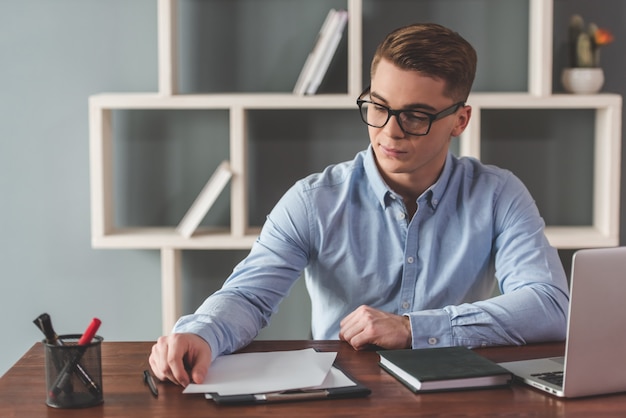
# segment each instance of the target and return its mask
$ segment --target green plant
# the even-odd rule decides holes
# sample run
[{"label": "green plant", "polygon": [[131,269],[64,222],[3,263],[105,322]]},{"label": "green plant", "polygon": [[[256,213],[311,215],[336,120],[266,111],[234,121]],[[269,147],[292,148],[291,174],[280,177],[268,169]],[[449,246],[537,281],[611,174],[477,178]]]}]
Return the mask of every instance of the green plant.
[{"label": "green plant", "polygon": [[594,23],[590,23],[586,29],[584,19],[579,15],[573,15],[570,20],[569,29],[569,58],[571,67],[599,67],[600,53],[600,47],[608,44],[613,41],[613,36],[608,30],[600,28]]}]

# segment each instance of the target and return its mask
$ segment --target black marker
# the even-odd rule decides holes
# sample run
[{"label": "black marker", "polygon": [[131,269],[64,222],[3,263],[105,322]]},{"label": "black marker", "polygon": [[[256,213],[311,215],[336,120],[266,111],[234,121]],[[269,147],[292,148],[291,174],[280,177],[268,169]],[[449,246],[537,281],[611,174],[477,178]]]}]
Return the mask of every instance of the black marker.
[{"label": "black marker", "polygon": [[47,343],[53,345],[63,345],[61,341],[59,340],[57,335],[53,328],[49,314],[44,313],[39,316],[33,321],[38,328],[44,333]]},{"label": "black marker", "polygon": [[[50,345],[63,345],[62,341],[58,339],[58,336],[54,330],[51,321],[49,314],[43,313],[34,320],[33,322],[43,333],[45,337],[45,342]],[[53,356],[52,357],[57,373],[63,369],[63,364],[60,358]],[[62,389],[69,394],[73,392],[73,388],[71,382],[67,382],[66,386]]]},{"label": "black marker", "polygon": [[[77,351],[73,358],[68,362],[65,365],[57,377],[49,393],[50,397],[55,398],[60,393],[64,386],[69,380],[74,370],[78,370],[80,360],[96,333],[101,323],[101,321],[97,318],[93,318],[90,324],[79,340],[77,346]],[[91,382],[86,383],[87,387],[92,394],[99,397],[100,393],[100,389],[96,385],[90,377]],[[87,375],[79,372],[78,376],[89,376]]]},{"label": "black marker", "polygon": [[[47,344],[63,346],[63,341],[59,339],[52,325],[50,315],[44,312],[33,321],[38,328],[45,334]],[[100,397],[101,395],[101,390],[92,378],[79,362],[75,366],[79,378],[88,389],[93,396]],[[63,366],[55,363],[58,371],[62,371]]]}]

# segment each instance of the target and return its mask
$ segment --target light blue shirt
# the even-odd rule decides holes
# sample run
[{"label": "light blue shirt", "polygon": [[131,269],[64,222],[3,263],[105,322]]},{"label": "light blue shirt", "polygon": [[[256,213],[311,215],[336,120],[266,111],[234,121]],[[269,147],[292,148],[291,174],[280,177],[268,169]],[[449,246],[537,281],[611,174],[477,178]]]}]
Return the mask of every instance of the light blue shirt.
[{"label": "light blue shirt", "polygon": [[327,167],[324,171],[298,181],[274,207],[249,255],[236,267],[221,290],[207,298],[194,314],[181,317],[173,332],[193,332],[204,338],[212,346],[213,356],[234,351],[250,342],[268,322],[303,271],[312,304],[312,331],[314,339],[337,339],[340,320],[362,304],[410,318],[413,348],[461,345],[470,347],[494,345],[517,345],[534,342],[565,339],[568,298],[567,281],[557,251],[550,246],[544,234],[544,223],[532,198],[522,182],[509,171],[482,164],[473,158],[457,158],[449,153],[440,179],[417,199],[418,210],[410,220],[402,198],[386,185],[377,169],[371,147],[355,156],[354,160]]}]

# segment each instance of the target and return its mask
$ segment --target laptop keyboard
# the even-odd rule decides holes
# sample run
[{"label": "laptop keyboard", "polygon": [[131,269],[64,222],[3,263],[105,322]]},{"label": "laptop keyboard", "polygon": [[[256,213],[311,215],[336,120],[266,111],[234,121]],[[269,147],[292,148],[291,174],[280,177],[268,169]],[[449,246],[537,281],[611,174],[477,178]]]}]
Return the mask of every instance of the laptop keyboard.
[{"label": "laptop keyboard", "polygon": [[555,371],[557,372],[552,372],[532,374],[532,376],[550,383],[558,386],[562,386],[563,382],[563,371]]}]

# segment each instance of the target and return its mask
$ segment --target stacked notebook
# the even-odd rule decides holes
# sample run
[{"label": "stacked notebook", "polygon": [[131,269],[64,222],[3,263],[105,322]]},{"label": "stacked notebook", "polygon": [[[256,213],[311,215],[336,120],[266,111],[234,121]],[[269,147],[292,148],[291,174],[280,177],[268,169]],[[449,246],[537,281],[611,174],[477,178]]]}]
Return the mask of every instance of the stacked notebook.
[{"label": "stacked notebook", "polygon": [[508,385],[512,377],[511,373],[501,366],[465,347],[444,347],[442,348],[391,350],[379,351],[380,359],[379,365],[414,392],[472,389],[502,386]]}]

